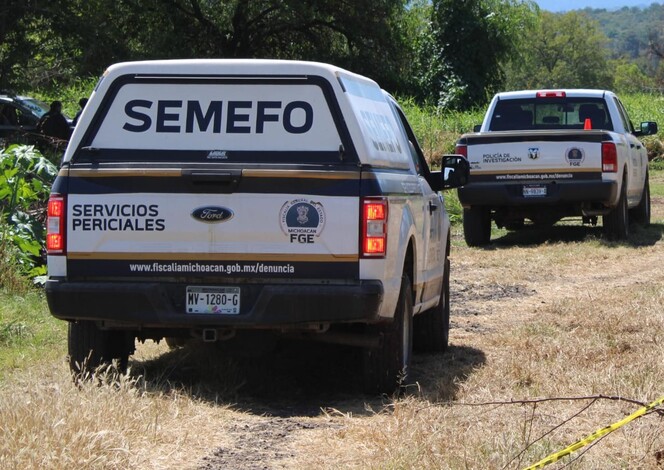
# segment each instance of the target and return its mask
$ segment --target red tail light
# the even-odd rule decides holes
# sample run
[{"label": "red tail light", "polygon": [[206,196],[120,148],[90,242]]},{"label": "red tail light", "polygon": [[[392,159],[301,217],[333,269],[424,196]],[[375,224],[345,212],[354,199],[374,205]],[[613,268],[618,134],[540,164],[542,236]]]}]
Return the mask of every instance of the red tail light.
[{"label": "red tail light", "polygon": [[455,147],[455,153],[463,156],[467,158],[467,145],[459,144],[458,143]]},{"label": "red tail light", "polygon": [[378,258],[385,257],[386,253],[387,239],[387,228],[388,204],[386,198],[364,198],[362,201],[362,223],[361,246],[361,255],[364,257]]},{"label": "red tail light", "polygon": [[618,170],[618,165],[617,152],[616,145],[612,142],[602,142],[602,171],[607,172],[616,173]]},{"label": "red tail light", "polygon": [[47,225],[46,246],[48,254],[62,254],[65,250],[65,217],[66,209],[65,200],[63,196],[54,195],[49,198],[47,212]]},{"label": "red tail light", "polygon": [[566,97],[566,93],[567,92],[563,91],[547,90],[549,91],[539,91],[536,93],[536,97],[539,98],[564,98]]}]

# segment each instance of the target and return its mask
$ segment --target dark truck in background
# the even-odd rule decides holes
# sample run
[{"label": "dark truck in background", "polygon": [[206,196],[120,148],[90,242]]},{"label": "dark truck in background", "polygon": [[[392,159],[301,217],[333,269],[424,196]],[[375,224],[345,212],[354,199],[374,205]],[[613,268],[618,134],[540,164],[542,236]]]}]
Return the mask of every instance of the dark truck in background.
[{"label": "dark truck in background", "polygon": [[499,93],[493,97],[481,126],[473,133],[463,135],[457,142],[456,153],[465,155],[470,165],[470,177],[467,185],[457,190],[463,209],[464,238],[469,246],[481,246],[490,242],[492,220],[501,228],[520,229],[528,220],[537,226],[549,226],[566,217],[581,217],[584,223],[596,224],[601,215],[605,234],[609,239],[618,240],[628,238],[630,221],[648,225],[650,220],[650,200],[647,152],[639,137],[657,133],[656,122],[643,122],[636,129],[619,99],[613,92],[601,90],[568,89],[563,90],[521,91]]}]

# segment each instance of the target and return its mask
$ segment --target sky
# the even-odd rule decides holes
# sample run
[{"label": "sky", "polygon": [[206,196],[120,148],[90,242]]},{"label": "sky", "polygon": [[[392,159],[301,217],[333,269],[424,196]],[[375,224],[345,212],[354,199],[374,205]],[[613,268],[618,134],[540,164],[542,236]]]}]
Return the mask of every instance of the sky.
[{"label": "sky", "polygon": [[534,0],[542,9],[554,12],[559,12],[577,9],[583,9],[588,7],[597,9],[598,8],[613,10],[614,9],[619,9],[625,6],[632,7],[646,7],[653,3],[664,3],[662,0]]}]

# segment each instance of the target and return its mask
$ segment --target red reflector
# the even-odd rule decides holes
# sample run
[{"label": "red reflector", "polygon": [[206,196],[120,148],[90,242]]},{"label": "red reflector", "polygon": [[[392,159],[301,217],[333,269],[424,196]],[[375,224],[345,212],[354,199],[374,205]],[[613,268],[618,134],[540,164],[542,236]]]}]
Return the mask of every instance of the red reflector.
[{"label": "red reflector", "polygon": [[64,237],[60,234],[48,234],[46,241],[46,247],[49,252],[63,251],[64,247]]},{"label": "red reflector", "polygon": [[384,257],[386,253],[387,223],[388,211],[387,199],[383,198],[374,197],[368,198],[362,200],[362,230],[360,244],[361,255],[365,257]]},{"label": "red reflector", "polygon": [[63,253],[65,249],[65,201],[63,197],[59,196],[51,196],[48,202],[47,209],[47,225],[46,245],[47,253],[51,254],[58,253]]},{"label": "red reflector", "polygon": [[536,93],[536,97],[539,98],[565,98],[566,96],[566,92],[564,91],[540,91]]},{"label": "red reflector", "polygon": [[467,158],[467,147],[466,145],[458,144],[455,147],[455,154],[461,155]]},{"label": "red reflector", "polygon": [[602,142],[602,171],[607,172],[616,173],[618,170],[618,165],[617,152],[616,145],[612,142]]},{"label": "red reflector", "polygon": [[365,254],[370,255],[384,255],[385,251],[385,237],[367,237],[365,241],[365,245],[364,250]]}]

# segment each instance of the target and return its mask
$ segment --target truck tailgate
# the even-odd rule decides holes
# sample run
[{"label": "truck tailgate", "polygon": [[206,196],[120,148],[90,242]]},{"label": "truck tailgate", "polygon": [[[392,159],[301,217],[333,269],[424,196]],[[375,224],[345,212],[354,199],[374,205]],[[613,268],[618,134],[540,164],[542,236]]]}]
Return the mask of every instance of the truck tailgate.
[{"label": "truck tailgate", "polygon": [[468,157],[471,168],[471,182],[486,181],[507,182],[511,181],[532,182],[556,180],[601,179],[602,163],[602,141],[606,139],[605,133],[598,131],[567,131],[563,132],[545,131],[525,132],[521,131],[517,134],[512,132],[493,132],[489,135],[477,135],[469,136],[466,141]]},{"label": "truck tailgate", "polygon": [[176,278],[180,280],[207,278],[307,278],[316,277],[356,279],[358,275],[359,172],[335,172],[313,171],[289,171],[287,178],[278,171],[238,169],[226,172],[233,178],[234,189],[213,182],[185,184],[182,170],[153,169],[114,170],[74,169],[69,174],[67,204],[67,274],[68,278]]}]

